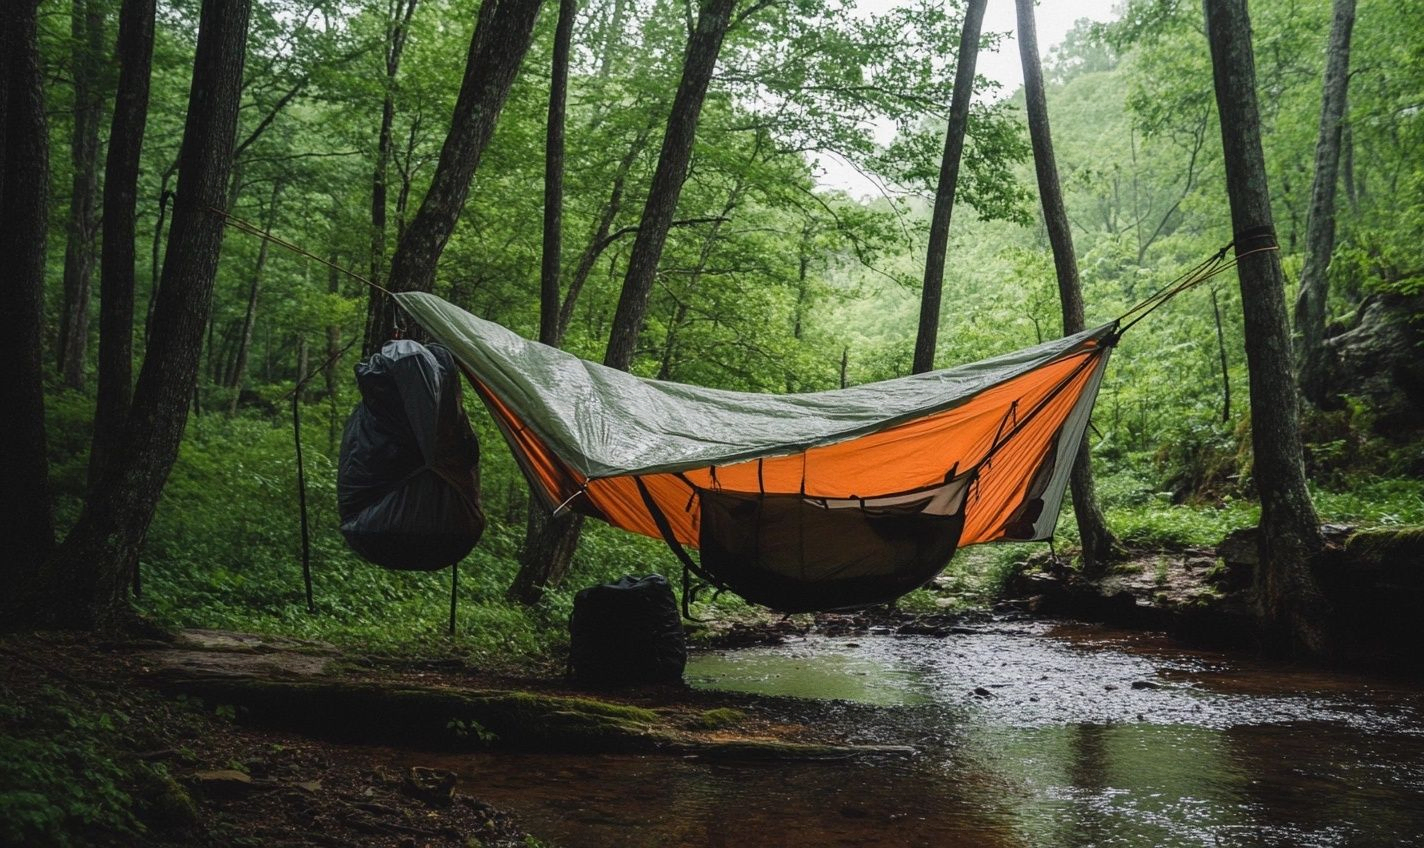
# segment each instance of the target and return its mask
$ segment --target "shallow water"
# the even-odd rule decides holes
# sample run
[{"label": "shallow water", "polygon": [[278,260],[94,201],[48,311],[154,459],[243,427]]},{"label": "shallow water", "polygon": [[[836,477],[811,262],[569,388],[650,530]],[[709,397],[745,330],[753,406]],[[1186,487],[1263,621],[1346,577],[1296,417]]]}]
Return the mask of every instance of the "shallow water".
[{"label": "shallow water", "polygon": [[1244,657],[1181,650],[1153,636],[1080,626],[1002,624],[944,638],[809,638],[777,646],[704,654],[691,660],[686,679],[694,686],[767,696],[758,707],[797,721],[823,726],[853,741],[911,745],[918,752],[912,758],[850,763],[710,763],[655,756],[479,755],[439,763],[462,773],[467,791],[513,812],[532,833],[552,844],[570,846],[946,846],[1424,846],[1424,684],[1261,664]]}]

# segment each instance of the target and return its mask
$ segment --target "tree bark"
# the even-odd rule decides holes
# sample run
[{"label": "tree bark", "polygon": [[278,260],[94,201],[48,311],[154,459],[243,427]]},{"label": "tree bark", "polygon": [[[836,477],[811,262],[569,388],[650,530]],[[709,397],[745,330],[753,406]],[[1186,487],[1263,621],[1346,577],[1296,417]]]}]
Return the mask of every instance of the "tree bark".
[{"label": "tree bark", "polygon": [[1324,385],[1326,372],[1325,335],[1329,284],[1327,275],[1335,242],[1335,206],[1348,87],[1350,42],[1355,13],[1356,0],[1333,0],[1333,17],[1324,75],[1322,103],[1310,205],[1306,223],[1306,252],[1295,309],[1295,350],[1299,383],[1303,396],[1318,407],[1328,402]]},{"label": "tree bark", "polygon": [[942,290],[949,232],[972,97],[982,20],[987,0],[968,0],[956,60],[956,72],[947,131],[929,233],[918,329],[913,358],[912,373],[923,373],[933,369],[940,319]]},{"label": "tree bark", "polygon": [[[467,58],[465,71],[450,130],[445,139],[430,188],[400,240],[392,260],[387,286],[392,292],[432,290],[437,263],[462,210],[473,177],[529,44],[541,0],[488,0],[481,7]],[[377,347],[390,337],[396,325],[396,305],[391,298],[381,297],[376,321],[367,339],[368,347]]]},{"label": "tree bark", "polygon": [[[683,74],[674,102],[616,312],[604,364],[627,371],[646,313],[656,267],[671,224],[690,160],[698,119],[725,33],[729,27],[735,0],[706,0],[685,54]],[[583,515],[571,513],[553,517],[540,505],[530,510],[529,529],[519,571],[508,593],[510,598],[529,605],[537,604],[546,589],[559,585],[569,570],[583,524]]]},{"label": "tree bark", "polygon": [[550,91],[546,129],[543,233],[540,298],[540,342],[557,345],[560,304],[561,242],[565,117],[570,51],[573,25],[577,12],[577,0],[561,0],[553,50]]},{"label": "tree bark", "polygon": [[645,320],[648,302],[660,258],[688,169],[701,110],[736,0],[705,0],[685,56],[682,78],[674,99],[660,154],[631,254],[613,324],[604,364],[622,370],[628,370]]},{"label": "tree bark", "polygon": [[1324,548],[1319,522],[1305,482],[1285,302],[1285,289],[1279,254],[1272,236],[1251,236],[1252,232],[1271,233],[1272,221],[1257,105],[1250,23],[1245,0],[1205,0],[1205,13],[1223,145],[1228,194],[1235,233],[1248,365],[1253,452],[1253,473],[1261,501],[1260,563],[1255,576],[1256,603],[1266,643],[1278,649],[1300,648],[1319,654],[1327,649],[1327,607],[1311,568]]},{"label": "tree bark", "polygon": [[110,132],[103,192],[103,221],[100,268],[100,327],[97,401],[88,474],[91,485],[98,479],[103,462],[112,451],[127,416],[132,390],[132,347],[135,277],[136,202],[140,160],[147,117],[154,34],[155,0],[123,0],[116,51],[119,64],[119,78]]},{"label": "tree bark", "polygon": [[0,444],[0,535],[7,547],[0,573],[7,587],[0,595],[0,630],[20,624],[30,616],[22,598],[38,579],[40,568],[55,543],[48,471],[43,385],[43,344],[45,248],[48,223],[48,134],[37,40],[37,4],[34,0],[0,3],[0,257],[0,313],[6,316],[8,341],[12,347],[11,372],[0,384],[0,406],[6,414],[5,437]]},{"label": "tree bark", "polygon": [[[398,0],[387,23],[387,34],[385,46],[385,89],[372,184],[371,215],[371,234],[369,280],[380,284],[385,268],[388,169],[392,155],[395,85],[409,24],[419,0]],[[379,311],[381,292],[372,289],[368,296],[367,325],[364,347],[367,355],[378,349],[384,338],[373,340],[372,336]]]},{"label": "tree bark", "polygon": [[73,0],[71,10],[71,43],[74,84],[74,114],[71,143],[72,180],[63,279],[63,300],[57,349],[57,364],[64,386],[75,389],[83,389],[89,329],[89,308],[98,225],[97,204],[99,157],[99,125],[102,113],[100,90],[103,60],[103,12],[98,0]]},{"label": "tree bark", "polygon": [[[1085,330],[1085,312],[1069,221],[1067,216],[1056,166],[1037,42],[1032,0],[1016,0],[1018,39],[1025,79],[1026,109],[1037,180],[1046,227],[1054,258],[1065,336]],[[1086,433],[1078,446],[1070,478],[1073,505],[1081,540],[1084,570],[1091,574],[1100,573],[1119,553],[1121,545],[1109,529],[1097,499]]]},{"label": "tree bark", "polygon": [[[560,342],[560,306],[561,236],[564,157],[565,108],[572,30],[577,11],[577,0],[561,0],[555,34],[546,130],[543,240],[541,268],[539,341],[557,347]],[[571,562],[583,517],[574,513],[553,517],[531,491],[527,519],[525,543],[520,553],[520,567],[508,591],[508,598],[527,604],[537,603],[546,584],[558,585]],[[553,561],[561,566],[556,573],[545,572],[541,565]],[[568,552],[558,549],[560,543],[570,545]]]},{"label": "tree bark", "polygon": [[225,208],[239,104],[250,0],[203,0],[169,242],[148,351],[136,385],[127,428],[84,505],[75,526],[45,568],[48,596],[38,612],[60,626],[107,628],[124,624],[131,615],[126,589],[165,481],[175,461],[194,391],[204,330],[210,315],[213,289],[224,226],[213,210]]}]

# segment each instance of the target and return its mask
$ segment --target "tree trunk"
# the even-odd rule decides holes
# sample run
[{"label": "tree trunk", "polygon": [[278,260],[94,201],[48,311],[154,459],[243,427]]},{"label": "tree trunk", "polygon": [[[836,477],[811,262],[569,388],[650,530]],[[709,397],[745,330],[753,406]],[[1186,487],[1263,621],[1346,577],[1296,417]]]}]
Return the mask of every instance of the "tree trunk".
[{"label": "tree trunk", "polygon": [[132,389],[132,345],[135,286],[135,211],[140,160],[147,116],[154,33],[155,0],[124,0],[120,15],[117,49],[119,77],[110,133],[103,191],[103,221],[100,278],[100,327],[97,400],[89,468],[90,484],[97,480],[104,460],[112,451],[127,416]]},{"label": "tree trunk", "polygon": [[1261,500],[1260,564],[1255,577],[1256,601],[1266,643],[1277,648],[1299,647],[1317,653],[1326,650],[1327,607],[1311,569],[1323,548],[1319,522],[1305,482],[1286,313],[1284,280],[1273,236],[1252,233],[1271,233],[1272,220],[1257,105],[1250,24],[1245,0],[1205,0],[1205,12],[1223,144],[1227,188],[1237,240],[1238,274],[1241,289],[1249,380],[1254,476]]},{"label": "tree trunk", "polygon": [[71,147],[72,178],[63,279],[63,300],[57,349],[57,364],[64,386],[80,390],[84,386],[89,323],[89,308],[95,252],[95,239],[99,222],[96,208],[99,161],[99,125],[102,113],[100,90],[103,62],[103,11],[98,0],[73,0],[71,11],[71,42],[74,83],[74,114]]},{"label": "tree trunk", "polygon": [[[604,364],[627,371],[645,316],[653,279],[689,163],[699,115],[723,39],[730,24],[735,0],[706,0],[685,55],[683,75],[674,102],[620,298]],[[568,572],[583,525],[583,515],[571,513],[552,518],[541,506],[530,510],[530,527],[518,574],[508,593],[510,598],[532,606],[541,599],[545,589],[558,585]]]},{"label": "tree trunk", "polygon": [[1327,275],[1335,240],[1335,203],[1348,89],[1350,40],[1355,14],[1356,0],[1333,0],[1333,17],[1324,76],[1322,103],[1311,198],[1306,224],[1306,252],[1295,309],[1295,351],[1302,394],[1317,407],[1327,403],[1324,387],[1326,367],[1325,334],[1329,285]]},{"label": "tree trunk", "polygon": [[[561,0],[553,50],[545,148],[544,222],[541,269],[539,341],[557,347],[560,340],[560,306],[561,237],[565,110],[572,30],[577,11],[576,0]],[[511,599],[527,604],[537,603],[546,585],[556,585],[561,582],[571,561],[583,517],[574,513],[553,517],[532,491],[528,508],[525,543],[520,553],[520,568],[507,594]],[[547,561],[560,564],[557,573],[545,572],[540,566]],[[569,551],[558,549],[559,544],[569,545]]]},{"label": "tree trunk", "polygon": [[[228,410],[228,416],[236,414],[247,372],[263,273],[268,259],[270,241],[261,238],[258,252],[249,287],[248,299],[241,330],[238,336],[236,353],[228,385],[233,391]],[[282,182],[275,180],[268,206],[264,231],[270,233],[276,220]]]},{"label": "tree trunk", "polygon": [[[469,49],[464,76],[451,123],[429,190],[400,240],[392,260],[387,286],[392,291],[431,291],[438,259],[454,228],[464,204],[473,177],[529,44],[541,0],[487,0],[481,7]],[[377,347],[390,336],[396,325],[396,305],[392,299],[382,296],[373,331],[368,333],[368,345]]]},{"label": "tree trunk", "polygon": [[225,208],[239,104],[250,0],[203,0],[168,249],[155,314],[151,341],[136,385],[127,428],[88,498],[72,531],[46,567],[46,585],[50,592],[38,614],[60,625],[82,627],[121,626],[131,615],[126,592],[143,539],[176,456],[194,391],[204,330],[210,315],[214,281],[223,234],[223,221],[210,210]]},{"label": "tree trunk", "polygon": [[555,344],[560,345],[571,321],[577,300],[598,258],[611,242],[609,236],[612,224],[621,210],[628,173],[645,147],[651,130],[651,126],[636,137],[616,170],[609,199],[604,206],[589,242],[579,258],[560,307]]},{"label": "tree trunk", "polygon": [[151,281],[148,303],[146,309],[144,332],[145,348],[151,335],[154,312],[158,298],[163,260],[163,234],[170,193],[168,187],[171,179],[176,172],[178,163],[176,158],[161,176],[159,196],[159,208],[151,246]]},{"label": "tree trunk", "polygon": [[540,308],[540,342],[557,345],[560,303],[561,243],[565,108],[569,67],[569,57],[573,25],[577,12],[577,0],[561,0],[553,50],[550,91],[546,129],[543,239],[541,269]]},{"label": "tree trunk", "polygon": [[12,348],[11,373],[0,384],[0,406],[6,414],[5,437],[0,444],[0,536],[7,545],[0,574],[7,587],[0,594],[0,630],[32,617],[22,597],[38,578],[39,570],[55,543],[48,471],[43,385],[44,366],[41,354],[43,343],[45,250],[48,220],[48,134],[37,40],[37,3],[33,0],[0,3],[0,252],[5,261],[0,267],[0,314],[6,316],[8,342]]},{"label": "tree trunk", "polygon": [[983,14],[988,0],[968,0],[956,61],[956,72],[947,131],[930,226],[918,329],[912,367],[913,374],[933,370],[941,307],[941,298],[949,232],[972,95]]},{"label": "tree trunk", "polygon": [[[385,267],[388,170],[393,148],[393,132],[395,84],[410,20],[419,0],[398,0],[387,23],[385,47],[385,88],[372,186],[371,213],[371,233],[369,279],[378,285],[381,281]],[[369,292],[366,335],[364,345],[366,356],[377,351],[384,338],[372,339],[379,310],[381,293],[374,289]]]},{"label": "tree trunk", "polygon": [[645,318],[648,302],[661,254],[675,211],[690,160],[700,113],[736,0],[705,0],[685,56],[682,78],[674,99],[658,163],[651,182],[640,225],[630,256],[606,354],[604,365],[628,371]]},{"label": "tree trunk", "polygon": [[[1054,258],[1065,336],[1085,330],[1085,313],[1069,222],[1063,200],[1053,148],[1034,21],[1032,0],[1016,0],[1019,45],[1025,80],[1026,108],[1037,179],[1046,227]],[[1100,573],[1119,553],[1120,545],[1109,529],[1096,496],[1086,433],[1077,448],[1070,479],[1073,505],[1081,540],[1084,569],[1089,573]]]}]

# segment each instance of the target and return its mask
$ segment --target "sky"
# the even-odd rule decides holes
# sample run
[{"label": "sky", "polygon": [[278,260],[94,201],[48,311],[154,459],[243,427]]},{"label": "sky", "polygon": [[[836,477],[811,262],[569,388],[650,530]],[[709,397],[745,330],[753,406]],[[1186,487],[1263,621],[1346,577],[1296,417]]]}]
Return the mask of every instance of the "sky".
[{"label": "sky", "polygon": [[[984,32],[1010,32],[1009,36],[1000,43],[998,50],[992,53],[981,52],[976,59],[976,73],[1002,83],[1001,96],[1009,96],[1022,85],[1022,71],[1016,37],[1012,34],[1016,27],[1014,0],[988,0],[982,28]],[[1043,57],[1061,42],[1077,20],[1087,18],[1096,21],[1106,21],[1115,18],[1115,9],[1122,0],[1039,0],[1035,16],[1039,47]],[[826,187],[844,189],[855,197],[879,195],[881,188],[847,164],[823,156],[820,162],[819,184]],[[859,8],[869,15],[896,6],[898,0],[860,0]],[[894,129],[887,125],[883,142]]]}]

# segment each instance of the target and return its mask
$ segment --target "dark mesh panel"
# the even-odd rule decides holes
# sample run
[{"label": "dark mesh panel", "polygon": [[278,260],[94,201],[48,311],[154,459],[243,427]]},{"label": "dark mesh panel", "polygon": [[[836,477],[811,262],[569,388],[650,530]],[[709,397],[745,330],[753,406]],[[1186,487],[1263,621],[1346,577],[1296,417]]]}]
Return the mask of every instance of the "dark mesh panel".
[{"label": "dark mesh panel", "polygon": [[798,495],[759,495],[701,490],[700,568],[747,600],[789,613],[852,608],[887,602],[925,584],[942,570],[955,553],[963,526],[963,513],[948,516],[923,513],[922,502],[893,507],[829,509]]}]

